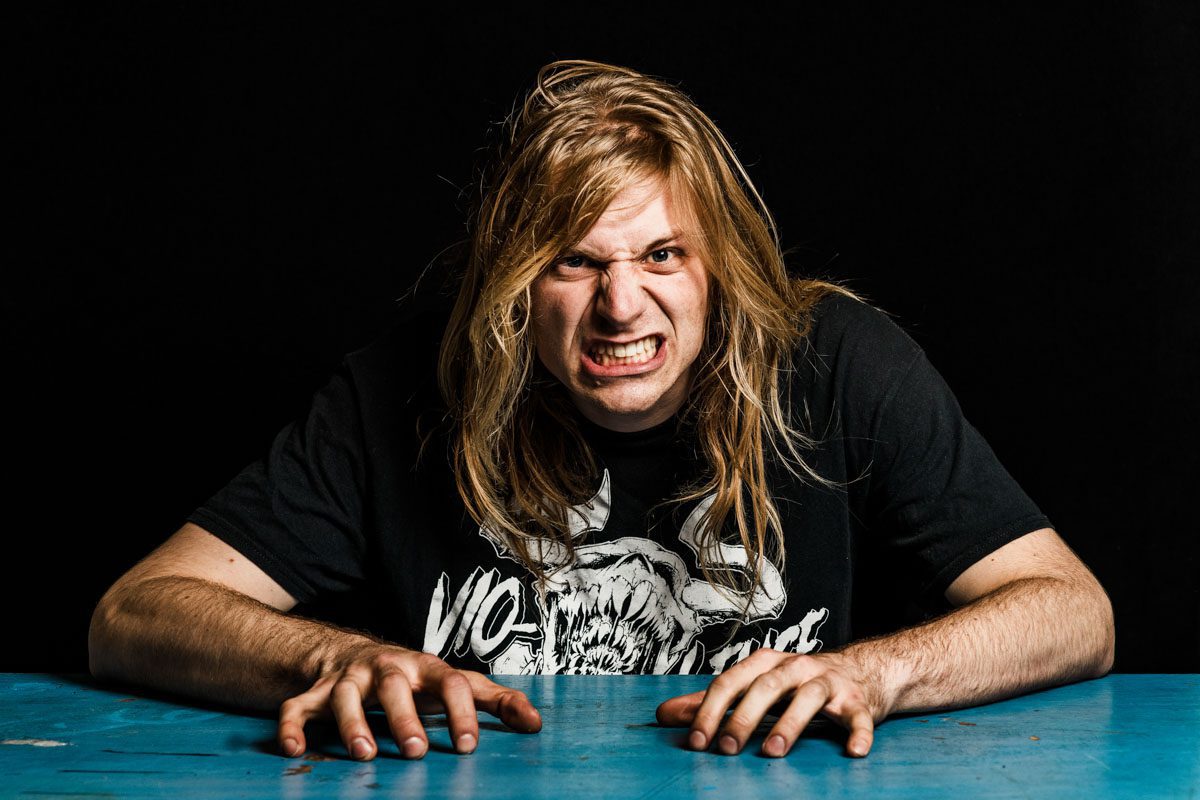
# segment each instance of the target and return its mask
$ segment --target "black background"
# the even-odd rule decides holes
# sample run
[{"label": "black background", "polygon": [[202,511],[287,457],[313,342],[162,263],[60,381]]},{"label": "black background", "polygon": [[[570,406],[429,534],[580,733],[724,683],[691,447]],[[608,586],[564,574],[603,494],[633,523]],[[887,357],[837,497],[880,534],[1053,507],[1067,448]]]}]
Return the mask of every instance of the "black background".
[{"label": "black background", "polygon": [[3,299],[6,417],[5,670],[85,670],[88,616],[105,588],[268,445],[346,352],[374,338],[421,267],[465,234],[464,207],[483,147],[541,65],[557,58],[590,58],[630,66],[680,84],[731,139],[776,218],[793,267],[842,280],[888,310],[923,345],[1004,463],[1108,588],[1117,612],[1118,671],[1200,671],[1200,546],[1194,516],[1198,337],[1198,17],[1196,4],[1136,3],[1122,9],[840,7],[838,11],[656,10],[650,5],[538,9],[414,14],[387,6],[323,7],[150,3],[97,9],[40,3],[11,28],[17,43],[7,127],[13,134]]}]

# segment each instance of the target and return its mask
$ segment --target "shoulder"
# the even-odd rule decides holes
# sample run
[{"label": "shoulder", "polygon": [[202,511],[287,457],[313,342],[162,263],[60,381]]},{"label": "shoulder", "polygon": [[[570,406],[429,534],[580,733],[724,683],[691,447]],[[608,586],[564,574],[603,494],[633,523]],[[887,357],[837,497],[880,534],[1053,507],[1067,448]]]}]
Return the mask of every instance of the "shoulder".
[{"label": "shoulder", "polygon": [[798,349],[797,371],[809,373],[812,378],[836,381],[844,390],[883,393],[907,372],[916,360],[923,355],[922,349],[891,315],[867,301],[834,292],[819,300],[812,310],[809,332]]}]

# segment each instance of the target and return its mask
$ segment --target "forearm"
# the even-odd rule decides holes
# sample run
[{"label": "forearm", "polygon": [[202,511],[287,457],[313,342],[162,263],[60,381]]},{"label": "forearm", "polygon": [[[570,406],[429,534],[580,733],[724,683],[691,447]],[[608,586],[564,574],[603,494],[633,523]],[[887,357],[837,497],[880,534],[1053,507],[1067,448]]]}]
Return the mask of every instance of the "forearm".
[{"label": "forearm", "polygon": [[881,696],[872,700],[889,713],[959,707],[993,701],[1034,689],[1102,675],[1111,668],[1113,653],[1113,623],[1111,606],[1101,586],[1090,576],[1069,580],[1044,577],[1019,579],[928,623],[890,635],[853,643],[841,651],[862,673],[869,685],[880,687]]},{"label": "forearm", "polygon": [[295,616],[286,615],[254,599],[214,583],[194,578],[158,577],[109,591],[93,614],[89,635],[90,666],[93,676],[134,683],[245,708],[276,710],[282,701],[307,689],[330,665],[355,648],[375,642],[370,637]]}]

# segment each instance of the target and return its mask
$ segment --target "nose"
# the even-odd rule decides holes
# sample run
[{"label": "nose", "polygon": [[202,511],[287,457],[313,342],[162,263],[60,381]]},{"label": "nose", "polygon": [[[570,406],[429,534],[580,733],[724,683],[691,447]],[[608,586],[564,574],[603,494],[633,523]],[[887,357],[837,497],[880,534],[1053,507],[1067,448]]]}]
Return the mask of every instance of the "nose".
[{"label": "nose", "polygon": [[641,285],[641,274],[634,262],[612,262],[600,274],[595,305],[597,313],[619,327],[636,320],[643,312],[647,299]]}]

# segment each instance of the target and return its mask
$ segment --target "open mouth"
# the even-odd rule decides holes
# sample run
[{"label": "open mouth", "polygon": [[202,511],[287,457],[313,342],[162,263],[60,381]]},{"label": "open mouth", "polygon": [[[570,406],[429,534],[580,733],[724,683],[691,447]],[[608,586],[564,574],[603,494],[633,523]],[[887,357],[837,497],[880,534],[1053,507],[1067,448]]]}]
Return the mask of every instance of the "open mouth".
[{"label": "open mouth", "polygon": [[588,351],[587,356],[593,363],[601,367],[615,367],[634,366],[648,364],[656,358],[664,342],[663,337],[656,335],[651,335],[637,341],[618,345],[604,343],[594,346]]}]

